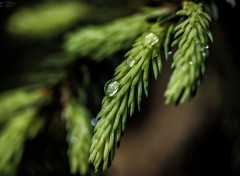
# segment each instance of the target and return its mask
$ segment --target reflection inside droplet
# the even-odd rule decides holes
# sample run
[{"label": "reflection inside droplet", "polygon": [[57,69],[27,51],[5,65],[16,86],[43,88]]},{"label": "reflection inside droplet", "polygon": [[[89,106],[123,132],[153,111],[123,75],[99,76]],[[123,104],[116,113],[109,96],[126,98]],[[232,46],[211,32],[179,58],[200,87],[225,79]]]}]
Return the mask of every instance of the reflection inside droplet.
[{"label": "reflection inside droplet", "polygon": [[146,47],[150,48],[158,43],[159,39],[157,35],[152,32],[151,32],[146,35],[145,36],[142,41],[143,46]]},{"label": "reflection inside droplet", "polygon": [[91,120],[91,124],[92,126],[96,126],[98,122],[99,121],[95,118],[92,118]]},{"label": "reflection inside droplet", "polygon": [[106,95],[110,97],[114,96],[118,91],[120,85],[119,82],[115,81],[110,81],[110,84],[108,81],[105,86],[105,90],[104,90]]},{"label": "reflection inside droplet", "polygon": [[131,69],[135,63],[135,60],[131,59],[127,59],[127,64]]}]

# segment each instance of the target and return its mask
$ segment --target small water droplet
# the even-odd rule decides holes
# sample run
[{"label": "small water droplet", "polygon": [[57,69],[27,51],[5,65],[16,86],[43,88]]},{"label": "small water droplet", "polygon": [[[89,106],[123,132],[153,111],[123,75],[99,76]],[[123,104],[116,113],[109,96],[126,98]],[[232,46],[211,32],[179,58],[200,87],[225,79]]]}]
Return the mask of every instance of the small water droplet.
[{"label": "small water droplet", "polygon": [[159,39],[157,35],[152,32],[151,32],[147,34],[146,34],[142,41],[143,46],[146,47],[150,48],[158,43]]},{"label": "small water droplet", "polygon": [[131,59],[127,59],[127,64],[131,69],[135,63],[135,60]]},{"label": "small water droplet", "polygon": [[192,65],[193,64],[190,60],[189,64]]},{"label": "small water droplet", "polygon": [[168,55],[172,55],[172,51],[170,51],[169,50]]},{"label": "small water droplet", "polygon": [[209,45],[207,45],[203,47],[202,50],[202,55],[203,57],[207,57],[209,54]]},{"label": "small water droplet", "polygon": [[110,97],[114,96],[118,91],[120,85],[119,82],[115,81],[111,81],[111,80],[107,82],[105,86],[105,89],[104,90],[106,95]]},{"label": "small water droplet", "polygon": [[92,118],[91,120],[91,124],[92,126],[96,126],[98,122],[99,121],[95,118]]}]

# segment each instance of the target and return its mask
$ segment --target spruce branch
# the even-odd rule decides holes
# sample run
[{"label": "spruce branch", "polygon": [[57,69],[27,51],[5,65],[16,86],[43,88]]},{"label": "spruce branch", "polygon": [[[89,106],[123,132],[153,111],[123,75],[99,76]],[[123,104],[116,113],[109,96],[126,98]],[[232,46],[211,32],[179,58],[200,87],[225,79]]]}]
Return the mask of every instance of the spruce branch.
[{"label": "spruce branch", "polygon": [[171,40],[171,36],[173,32],[174,28],[174,26],[175,25],[171,24],[168,29],[166,36],[164,40],[164,44],[163,49],[164,47],[164,53],[166,60],[168,59],[169,55],[171,52],[170,50],[169,52],[169,47]]},{"label": "spruce branch", "polygon": [[1,124],[9,120],[13,113],[16,113],[16,111],[20,111],[25,108],[37,102],[37,101],[42,99],[44,94],[44,91],[40,90],[36,90],[32,91],[23,89],[18,89],[9,91],[6,92],[1,94],[0,97],[0,124]]},{"label": "spruce branch", "polygon": [[183,4],[183,9],[178,11],[176,15],[184,16],[188,17],[179,25],[175,29],[174,33],[175,33],[174,40],[171,46],[177,46],[178,47],[173,57],[173,62],[172,66],[174,70],[172,74],[165,93],[166,103],[176,103],[176,104],[184,102],[194,95],[197,89],[201,82],[203,75],[205,71],[205,59],[208,54],[208,48],[209,38],[212,42],[212,35],[209,29],[209,23],[212,21],[209,15],[202,10],[202,4],[196,4],[192,2],[185,1]]},{"label": "spruce branch", "polygon": [[135,15],[124,18],[118,19],[110,23],[103,26],[95,26],[87,27],[78,31],[72,33],[67,36],[65,41],[64,46],[65,51],[69,53],[76,54],[82,57],[87,56],[97,61],[103,59],[112,55],[117,51],[129,48],[135,39],[149,26],[146,20],[146,15],[140,14]]},{"label": "spruce branch", "polygon": [[4,128],[2,129],[0,137],[0,170],[0,175],[5,176],[13,175],[21,159],[22,154],[24,149],[24,143],[28,138],[32,138],[33,137],[38,133],[41,128],[43,122],[35,119],[36,114],[36,110],[34,108],[30,108],[26,110],[19,113],[15,113],[14,118],[11,118]]},{"label": "spruce branch", "polygon": [[85,175],[88,173],[89,161],[88,163],[90,144],[91,146],[92,131],[92,127],[90,123],[90,114],[87,108],[73,100],[69,100],[66,105],[65,109],[64,110],[64,115],[66,119],[67,123],[67,128],[68,132],[67,141],[69,145],[68,153],[69,157],[71,172],[72,174],[76,174],[78,171],[81,175]]},{"label": "spruce branch", "polygon": [[48,38],[59,34],[70,27],[78,21],[88,15],[89,7],[81,3],[71,2],[66,2],[56,3],[50,2],[52,3],[45,3],[35,6],[31,8],[25,7],[15,12],[9,19],[7,25],[7,30],[12,34],[29,38],[40,39]]},{"label": "spruce branch", "polygon": [[154,24],[149,30],[136,40],[132,48],[125,56],[126,60],[116,68],[114,78],[106,83],[105,88],[105,96],[102,101],[102,107],[97,117],[99,121],[95,128],[95,133],[92,140],[92,145],[90,151],[90,157],[89,159],[93,164],[97,172],[100,168],[104,171],[112,161],[117,146],[120,142],[121,135],[124,133],[127,117],[131,117],[134,112],[135,106],[135,98],[137,102],[139,110],[143,92],[143,88],[147,97],[148,94],[148,77],[150,62],[152,66],[155,78],[157,78],[162,66],[161,61],[161,57],[159,52],[159,48],[162,44],[167,26],[159,26],[158,24]]}]

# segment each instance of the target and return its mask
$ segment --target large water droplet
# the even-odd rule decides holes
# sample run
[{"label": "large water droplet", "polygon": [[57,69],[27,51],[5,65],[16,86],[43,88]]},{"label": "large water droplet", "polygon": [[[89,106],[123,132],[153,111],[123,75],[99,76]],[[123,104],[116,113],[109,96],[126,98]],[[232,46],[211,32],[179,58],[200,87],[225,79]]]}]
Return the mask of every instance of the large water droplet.
[{"label": "large water droplet", "polygon": [[114,96],[118,91],[119,90],[119,86],[120,86],[119,82],[115,81],[108,81],[105,86],[105,89],[104,90],[106,95],[110,97]]},{"label": "large water droplet", "polygon": [[152,32],[151,32],[147,34],[146,34],[142,41],[143,46],[146,47],[150,48],[158,43],[159,39],[157,35]]},{"label": "large water droplet", "polygon": [[135,62],[135,60],[131,59],[127,59],[127,65],[131,68],[134,66]]},{"label": "large water droplet", "polygon": [[91,120],[91,124],[92,126],[96,126],[98,122],[99,121],[95,118],[92,118]]}]

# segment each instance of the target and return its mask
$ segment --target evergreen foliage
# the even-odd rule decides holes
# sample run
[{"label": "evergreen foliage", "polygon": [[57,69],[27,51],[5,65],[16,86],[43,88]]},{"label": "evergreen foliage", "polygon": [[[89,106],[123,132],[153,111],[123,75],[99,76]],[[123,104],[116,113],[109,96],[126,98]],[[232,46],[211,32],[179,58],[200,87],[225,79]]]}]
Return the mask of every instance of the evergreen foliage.
[{"label": "evergreen foliage", "polygon": [[78,55],[82,57],[87,56],[93,59],[98,61],[105,58],[111,56],[118,51],[126,49],[130,47],[132,43],[136,38],[140,34],[148,27],[148,23],[145,20],[146,16],[142,14],[138,14],[130,17],[123,18],[110,23],[103,26],[93,26],[85,28],[68,35],[65,42],[64,47],[67,52]]},{"label": "evergreen foliage", "polygon": [[25,108],[26,109],[33,104],[37,102],[37,100],[41,98],[44,94],[44,92],[40,90],[34,91],[28,91],[24,89],[20,89],[18,90],[7,91],[7,92],[1,94],[0,99],[0,105],[1,109],[0,114],[0,125],[6,122],[10,119],[12,114],[21,111]]},{"label": "evergreen foliage", "polygon": [[96,171],[100,167],[105,170],[113,158],[117,145],[120,141],[121,134],[124,133],[127,117],[132,115],[134,113],[135,105],[135,97],[136,97],[139,110],[143,91],[143,88],[147,97],[148,93],[148,75],[150,63],[152,63],[155,78],[157,78],[162,66],[159,50],[160,45],[162,45],[163,37],[167,27],[154,24],[148,31],[138,38],[130,51],[125,55],[126,59],[115,70],[114,78],[106,83],[105,88],[105,93],[106,95],[103,99],[102,104],[102,108],[97,117],[100,120],[96,126],[92,144],[90,152],[91,152],[90,159],[93,163]]},{"label": "evergreen foliage", "polygon": [[79,172],[81,175],[85,175],[88,173],[89,161],[88,163],[90,144],[91,146],[92,131],[92,127],[90,123],[90,114],[88,110],[82,105],[81,105],[74,100],[70,99],[67,103],[67,104],[64,110],[64,117],[66,118],[67,124],[67,128],[68,132],[67,139],[69,146],[68,152],[70,165],[72,174],[75,174]]},{"label": "evergreen foliage", "polygon": [[[63,140],[67,138],[68,148],[67,152],[69,159],[71,174],[89,175],[91,163],[96,172],[105,171],[112,161],[126,127],[127,120],[133,115],[136,108],[140,111],[143,93],[147,98],[148,94],[149,73],[153,71],[153,75],[156,80],[162,69],[162,56],[166,59],[172,58],[172,73],[164,95],[166,104],[177,104],[185,102],[194,96],[202,80],[206,67],[205,63],[209,48],[209,42],[214,40],[210,31],[210,25],[215,13],[211,11],[212,7],[204,1],[184,1],[180,3],[172,1],[167,4],[159,3],[161,7],[149,8],[144,11],[142,7],[138,9],[134,13],[124,17],[117,16],[115,20],[96,25],[80,23],[83,19],[88,19],[92,12],[91,5],[84,4],[77,2],[47,2],[37,5],[32,8],[21,8],[10,16],[6,25],[7,32],[15,36],[36,39],[44,39],[55,40],[54,36],[59,35],[63,41],[60,45],[53,49],[52,53],[42,54],[46,58],[37,60],[36,69],[23,77],[30,85],[27,89],[24,84],[12,90],[0,94],[0,176],[14,175],[23,154],[25,142],[37,136],[47,123],[52,123],[56,121],[66,128],[67,133]],[[98,89],[101,83],[108,79],[109,75],[105,74],[102,65],[109,63],[116,66],[114,74],[110,80],[106,82],[104,89],[105,96],[102,100],[101,109],[97,116],[98,122],[94,130],[90,122],[94,109],[92,104],[95,93],[88,90]],[[102,69],[103,75],[93,75],[96,68]],[[227,0],[231,5],[235,6],[235,0]],[[119,57],[121,51],[126,51],[125,56]],[[46,115],[50,116],[48,120],[42,117]],[[107,61],[103,62],[104,59],[110,59]],[[94,88],[89,89],[90,85]]]},{"label": "evergreen foliage", "polygon": [[[1,118],[1,122],[5,121],[4,126],[1,130],[0,139],[0,156],[1,154],[0,161],[0,174],[5,176],[13,175],[21,159],[24,147],[24,144],[27,139],[34,138],[41,129],[44,123],[43,119],[37,119],[38,114],[37,110],[34,104],[38,101],[40,101],[35,98],[39,97],[39,91],[32,93],[28,93],[21,90],[12,93],[8,98],[7,93],[4,95],[5,101],[0,103],[5,106],[5,112],[2,108]],[[17,107],[14,107],[13,97],[15,97]],[[28,107],[25,106],[28,105]]]},{"label": "evergreen foliage", "polygon": [[41,4],[34,7],[27,7],[20,9],[12,15],[8,22],[7,27],[8,31],[15,35],[30,38],[42,39],[51,37],[56,35],[71,27],[75,23],[85,16],[87,12],[87,7],[83,4],[78,3],[74,2],[63,2],[57,3],[52,2],[52,3]]},{"label": "evergreen foliage", "polygon": [[212,35],[208,28],[211,21],[210,16],[202,10],[202,4],[196,4],[192,2],[185,1],[183,5],[183,9],[178,11],[176,15],[187,16],[187,18],[176,27],[174,33],[174,41],[172,42],[172,46],[178,45],[178,48],[174,54],[173,58],[173,62],[172,66],[174,70],[169,82],[165,95],[166,99],[166,103],[182,103],[186,101],[191,95],[194,95],[197,89],[201,82],[202,77],[205,71],[205,59],[208,54],[208,49],[209,47],[208,42],[209,38],[212,42]]}]

